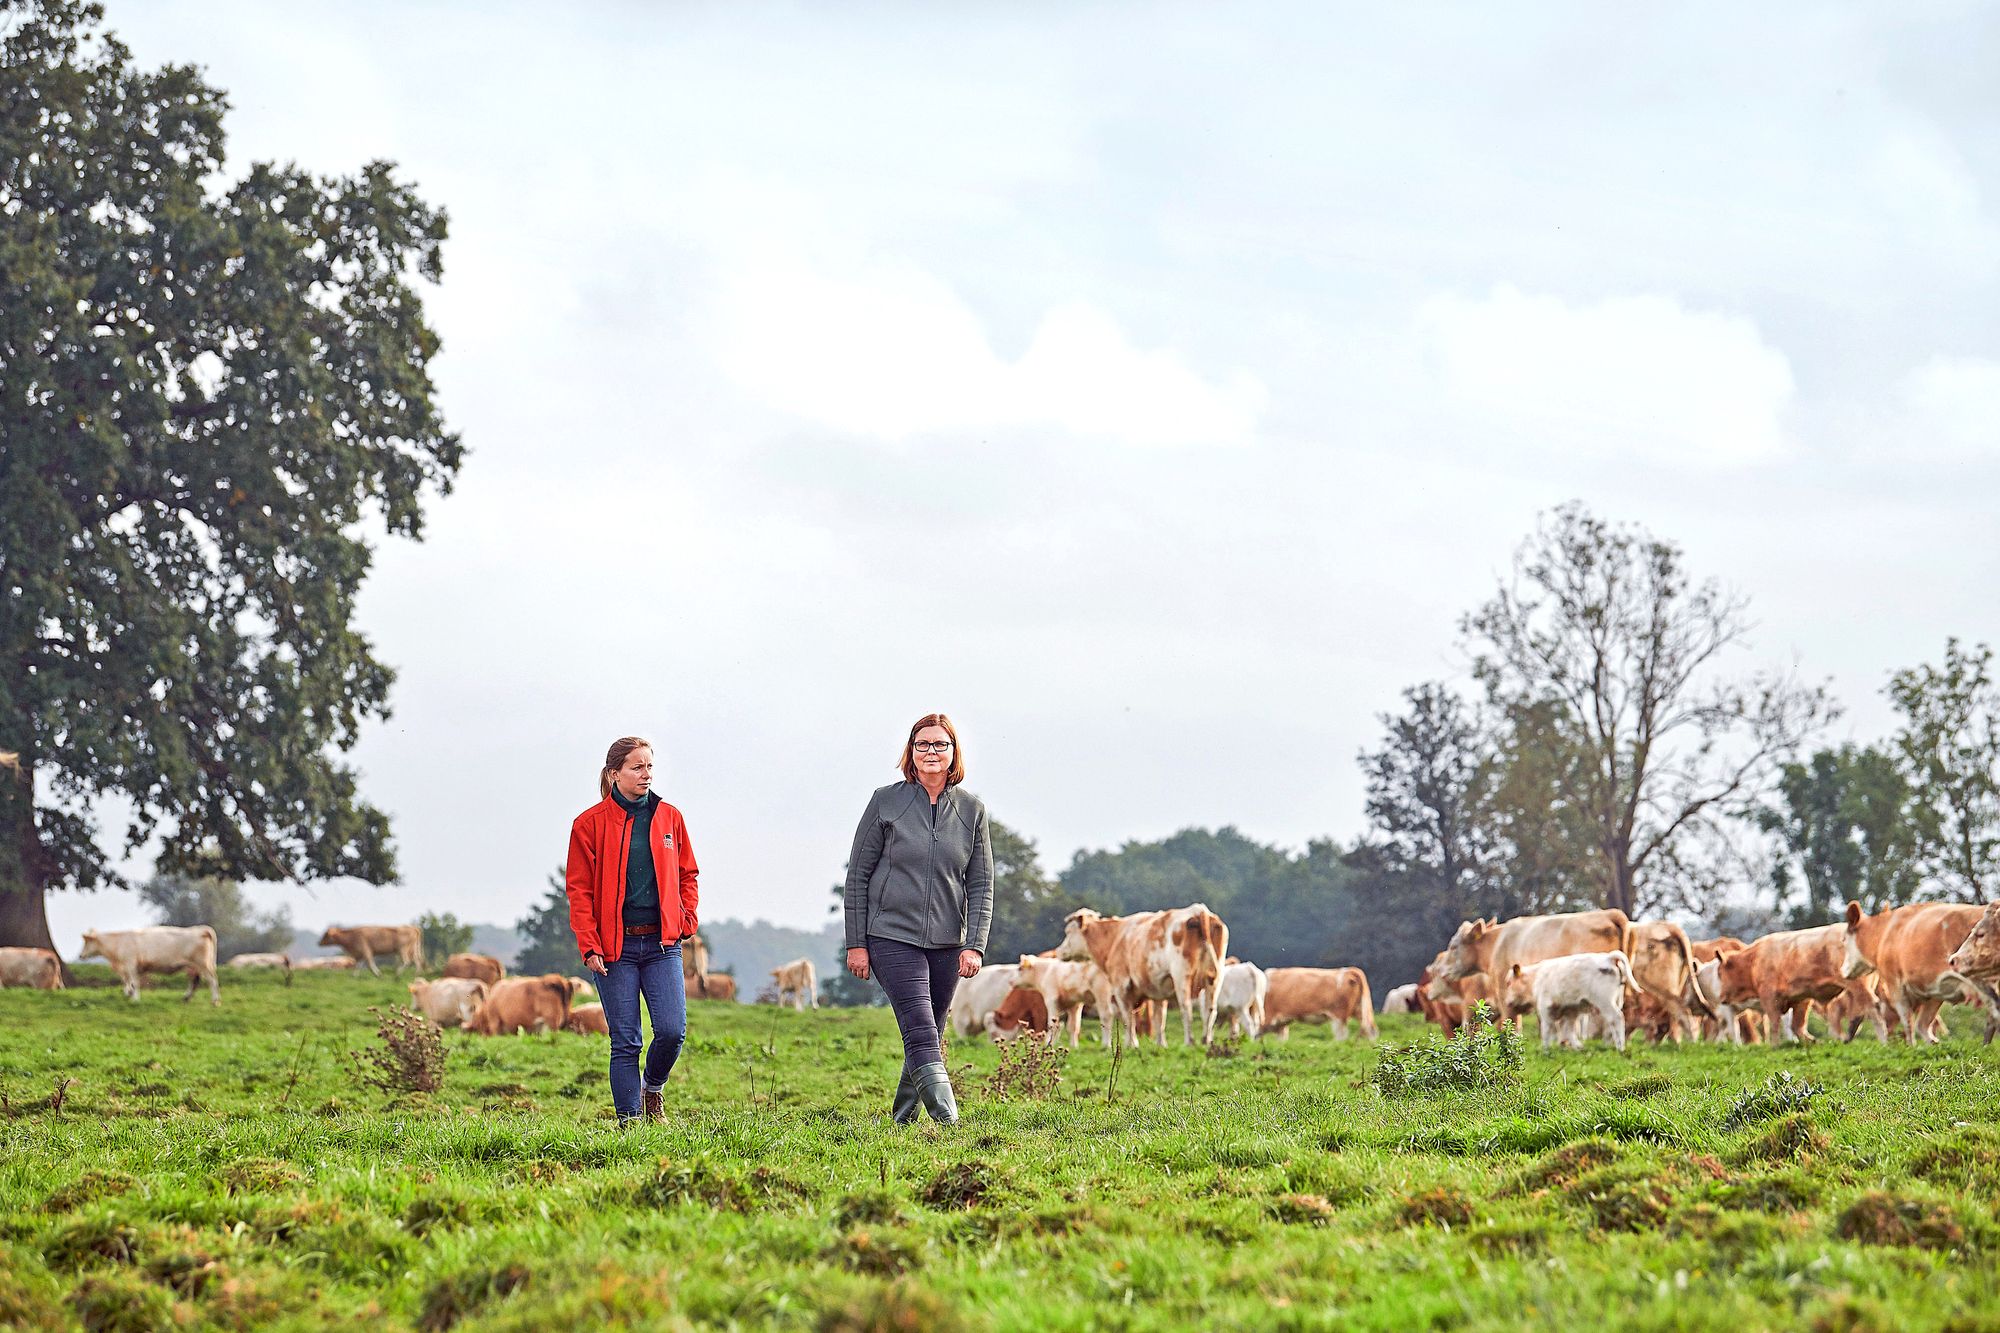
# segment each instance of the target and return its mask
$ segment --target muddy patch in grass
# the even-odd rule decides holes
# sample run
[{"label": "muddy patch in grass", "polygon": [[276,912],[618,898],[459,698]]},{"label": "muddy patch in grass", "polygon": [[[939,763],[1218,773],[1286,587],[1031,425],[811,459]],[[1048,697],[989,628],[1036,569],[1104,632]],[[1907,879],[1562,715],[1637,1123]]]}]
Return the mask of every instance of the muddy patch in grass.
[{"label": "muddy patch in grass", "polygon": [[1904,1246],[1935,1250],[1954,1250],[1964,1243],[1965,1233],[1949,1206],[1929,1200],[1906,1198],[1877,1190],[1860,1196],[1837,1217],[1834,1231],[1840,1238],[1867,1245]]},{"label": "muddy patch in grass", "polygon": [[1471,1202],[1464,1194],[1450,1187],[1438,1187],[1406,1197],[1399,1205],[1396,1214],[1396,1221],[1403,1226],[1431,1225],[1452,1228],[1463,1228],[1470,1225],[1474,1216]]},{"label": "muddy patch in grass", "polygon": [[919,1197],[929,1207],[941,1209],[962,1209],[977,1206],[997,1194],[1006,1183],[997,1169],[983,1162],[966,1161],[944,1167],[926,1184]]}]

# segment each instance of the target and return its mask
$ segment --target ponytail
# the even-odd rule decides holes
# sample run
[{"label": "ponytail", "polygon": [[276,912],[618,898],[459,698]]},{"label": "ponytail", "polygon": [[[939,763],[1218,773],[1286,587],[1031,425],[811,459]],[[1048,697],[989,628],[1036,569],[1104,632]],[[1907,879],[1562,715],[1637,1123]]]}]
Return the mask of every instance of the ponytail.
[{"label": "ponytail", "polygon": [[619,770],[632,752],[639,748],[652,748],[651,743],[642,737],[626,736],[613,742],[607,752],[604,765],[600,770],[599,793],[601,800],[610,797],[613,787],[613,774]]}]

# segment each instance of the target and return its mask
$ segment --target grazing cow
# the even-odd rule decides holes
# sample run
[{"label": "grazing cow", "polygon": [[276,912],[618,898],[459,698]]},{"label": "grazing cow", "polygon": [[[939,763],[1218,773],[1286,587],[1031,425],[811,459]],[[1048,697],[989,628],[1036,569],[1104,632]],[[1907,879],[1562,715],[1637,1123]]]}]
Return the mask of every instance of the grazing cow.
[{"label": "grazing cow", "polygon": [[63,989],[62,966],[58,955],[52,950],[28,947],[0,947],[0,987],[19,987],[52,990]]},{"label": "grazing cow", "polygon": [[982,968],[974,977],[960,980],[954,992],[947,1019],[952,1031],[962,1037],[971,1037],[987,1030],[988,1019],[1000,1009],[1015,984],[1019,966],[1015,964],[998,964]]},{"label": "grazing cow", "polygon": [[429,981],[419,980],[408,985],[412,1006],[440,1028],[468,1027],[488,995],[488,986],[484,981],[474,978],[455,977]]},{"label": "grazing cow", "polygon": [[1417,997],[1418,983],[1408,983],[1394,988],[1384,996],[1380,1012],[1384,1014],[1399,1013],[1421,1013],[1422,1009]]},{"label": "grazing cow", "polygon": [[686,985],[688,999],[703,999],[735,1002],[737,996],[737,986],[733,975],[721,972],[711,972]]},{"label": "grazing cow", "polygon": [[682,940],[680,945],[684,981],[687,990],[691,993],[695,983],[708,975],[710,963],[708,945],[704,938],[698,934]]},{"label": "grazing cow", "polygon": [[[1620,950],[1559,956],[1543,960],[1533,972],[1533,996],[1544,1050],[1555,1041],[1559,1024],[1574,1024],[1593,1012],[1615,1048],[1623,1052],[1625,1045],[1624,997],[1627,990],[1638,990],[1627,956]],[[1565,1043],[1580,1050],[1582,1043],[1581,1031],[1573,1026],[1565,1036]]]},{"label": "grazing cow", "polygon": [[[1115,1011],[1126,1019],[1129,1045],[1137,1046],[1136,1012],[1146,1000],[1174,1000],[1183,1018],[1184,1044],[1193,1044],[1193,1004],[1197,995],[1204,999],[1203,1042],[1212,1042],[1216,1011],[1216,992],[1227,952],[1228,927],[1202,903],[1188,907],[1136,913],[1123,917],[1106,917],[1088,908],[1078,909],[1065,918],[1065,935],[1057,956],[1070,961],[1094,961],[1106,974]],[[1158,1044],[1166,1045],[1165,1025],[1159,1023]]]},{"label": "grazing cow", "polygon": [[1219,1019],[1228,1021],[1232,1035],[1256,1039],[1267,1024],[1269,976],[1265,970],[1249,963],[1233,961],[1225,965],[1217,992],[1216,1006]]},{"label": "grazing cow", "polygon": [[1040,991],[1018,987],[1011,989],[999,1008],[987,1017],[984,1030],[995,1042],[1016,1039],[1024,1034],[1047,1037],[1051,1034],[1048,1007]]},{"label": "grazing cow", "polygon": [[771,970],[771,974],[776,985],[779,1005],[791,1004],[797,1011],[818,1007],[816,973],[813,963],[807,958],[801,957]]},{"label": "grazing cow", "polygon": [[292,969],[293,964],[289,954],[280,952],[249,952],[235,955],[228,959],[225,966],[232,968],[277,968],[288,971]]},{"label": "grazing cow", "polygon": [[406,966],[421,970],[423,959],[421,929],[415,925],[328,927],[319,942],[319,947],[337,947],[376,976],[381,976],[375,961],[377,957],[395,957],[398,976]]},{"label": "grazing cow", "polygon": [[[1720,1043],[1747,1044],[1762,1044],[1766,1038],[1768,1025],[1763,1014],[1756,1009],[1738,1009],[1726,1003],[1722,998],[1719,957],[1711,957],[1697,965],[1697,984],[1717,1015],[1716,1019],[1704,1021],[1704,1038]],[[1730,940],[1723,951],[1732,952],[1745,947],[1740,941]],[[1696,942],[1698,950],[1703,942]]]},{"label": "grazing cow", "polygon": [[518,977],[505,979],[488,988],[488,994],[466,1026],[467,1030],[489,1036],[528,1032],[558,1031],[567,1023],[575,988],[574,979],[551,973],[536,977]]},{"label": "grazing cow", "polygon": [[1463,1026],[1471,1006],[1481,1001],[1493,1007],[1495,998],[1489,978],[1483,973],[1473,973],[1457,979],[1445,979],[1440,974],[1444,958],[1442,951],[1422,972],[1417,987],[1417,1001],[1426,1021],[1439,1025],[1448,1040]]},{"label": "grazing cow", "polygon": [[1972,929],[1947,960],[1950,969],[1977,983],[1991,986],[2000,981],[2000,904],[1988,904]]},{"label": "grazing cow", "polygon": [[[1581,953],[1605,953],[1622,950],[1631,923],[1624,913],[1615,908],[1563,914],[1521,917],[1501,923],[1488,919],[1461,923],[1433,971],[1442,980],[1459,980],[1481,972],[1490,978],[1508,976],[1514,964],[1531,964],[1552,958]],[[1503,992],[1496,1000],[1497,1018],[1503,1022],[1517,1016]]]},{"label": "grazing cow", "polygon": [[1358,967],[1328,968],[1293,967],[1268,969],[1264,1027],[1287,1039],[1291,1023],[1329,1021],[1336,1040],[1347,1039],[1349,1021],[1357,1021],[1362,1035],[1373,1040],[1378,1034],[1369,986],[1364,972]]},{"label": "grazing cow", "polygon": [[319,957],[296,959],[292,965],[295,970],[353,970],[356,965],[355,959],[343,955],[332,957]]},{"label": "grazing cow", "polygon": [[445,978],[460,978],[478,980],[493,985],[505,977],[505,966],[500,960],[492,956],[469,953],[459,953],[449,956],[440,975]]},{"label": "grazing cow", "polygon": [[1763,1012],[1776,1040],[1813,1041],[1806,1024],[1812,1002],[1828,1002],[1848,990],[1861,991],[1859,983],[1844,977],[1843,925],[1839,924],[1775,933],[1757,939],[1742,950],[1721,952],[1715,961],[1721,1002],[1733,1010],[1754,1006]]},{"label": "grazing cow", "polygon": [[589,1003],[573,1007],[565,1024],[565,1030],[578,1034],[596,1034],[609,1036],[608,1022],[601,1003]]},{"label": "grazing cow", "polygon": [[1868,916],[1857,902],[1849,901],[1842,926],[1844,975],[1853,979],[1875,971],[1881,997],[1904,1024],[1909,1043],[1940,1040],[1935,1021],[1944,1002],[1986,1004],[1988,1041],[2000,1016],[2000,995],[1990,983],[1983,983],[1951,967],[1949,959],[1979,923],[1983,909],[1973,904],[1916,903]]},{"label": "grazing cow", "polygon": [[190,1001],[199,983],[206,980],[211,992],[212,1004],[220,1006],[216,972],[215,930],[207,925],[187,927],[155,926],[126,931],[85,931],[80,958],[103,957],[122,981],[126,998],[137,1001],[141,973],[186,973],[190,982],[183,1001]]},{"label": "grazing cow", "polygon": [[1038,992],[1045,1006],[1045,1026],[1048,1043],[1056,1044],[1059,1030],[1068,1029],[1072,1050],[1080,1044],[1080,1030],[1085,1006],[1094,1006],[1099,1016],[1102,1044],[1108,1048],[1112,1042],[1110,1016],[1114,1002],[1108,978],[1094,962],[1022,954],[1016,967],[1013,986]]}]

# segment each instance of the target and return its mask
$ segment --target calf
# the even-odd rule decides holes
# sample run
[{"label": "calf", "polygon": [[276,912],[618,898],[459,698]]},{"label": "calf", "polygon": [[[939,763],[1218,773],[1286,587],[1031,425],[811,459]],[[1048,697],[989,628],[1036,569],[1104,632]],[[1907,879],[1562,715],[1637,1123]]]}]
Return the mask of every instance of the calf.
[{"label": "calf", "polygon": [[1068,1028],[1072,1050],[1080,1044],[1081,1022],[1086,1005],[1094,1006],[1099,1016],[1102,1045],[1111,1046],[1111,1015],[1114,1003],[1109,980],[1097,964],[1034,955],[1022,955],[1016,967],[1013,986],[1037,991],[1046,1007],[1047,1041],[1055,1045],[1059,1028]]},{"label": "calf", "polygon": [[737,986],[733,975],[720,972],[710,972],[685,985],[688,998],[727,1001],[734,1002],[737,997]]},{"label": "calf", "polygon": [[[1506,978],[1515,963],[1526,965],[1561,956],[1623,950],[1630,927],[1629,917],[1615,908],[1561,914],[1520,917],[1501,923],[1488,919],[1463,922],[1434,966],[1434,975],[1445,980],[1459,980],[1477,973]],[[1517,1015],[1502,993],[1498,998],[1498,1019],[1505,1022]]]},{"label": "calf", "polygon": [[186,973],[190,982],[183,1001],[191,1000],[198,983],[206,981],[211,991],[212,1004],[219,1006],[219,990],[216,977],[216,934],[210,925],[187,927],[156,926],[127,931],[85,931],[80,957],[103,957],[122,981],[126,998],[137,1001],[141,973]]},{"label": "calf", "polygon": [[[1542,960],[1533,976],[1533,993],[1543,1049],[1547,1049],[1555,1039],[1558,1023],[1577,1021],[1594,1012],[1615,1048],[1623,1052],[1625,1044],[1624,998],[1626,991],[1639,989],[1624,952],[1615,950],[1571,955]],[[1567,1033],[1566,1044],[1581,1048],[1580,1033]]]},{"label": "calf", "polygon": [[576,984],[572,978],[552,973],[536,977],[507,978],[489,988],[486,998],[465,1026],[471,1032],[489,1036],[526,1032],[556,1031],[563,1028],[568,1019]]},{"label": "calf", "polygon": [[984,1029],[995,1041],[1012,1040],[1025,1034],[1047,1038],[1051,1033],[1049,1012],[1044,998],[1039,991],[1017,987],[1011,990],[1000,1006],[987,1017]]},{"label": "calf", "polygon": [[1394,988],[1385,995],[1380,1011],[1384,1014],[1399,1013],[1420,1013],[1421,1009],[1417,997],[1417,983],[1408,983]]},{"label": "calf", "polygon": [[458,953],[450,956],[446,961],[441,974],[444,978],[460,978],[478,980],[492,985],[504,978],[505,968],[500,960],[491,956],[468,953]]},{"label": "calf", "polygon": [[376,976],[380,975],[376,957],[395,957],[398,976],[406,966],[421,970],[423,959],[421,929],[416,925],[328,927],[319,942],[319,948],[337,947]]},{"label": "calf", "polygon": [[293,965],[294,970],[353,970],[356,965],[354,958],[345,956],[305,958],[294,960]]},{"label": "calf", "polygon": [[1266,971],[1250,963],[1232,962],[1225,966],[1217,992],[1216,1006],[1219,1019],[1229,1022],[1233,1035],[1256,1039],[1266,1024],[1268,1011],[1269,977]]},{"label": "calf", "polygon": [[608,1022],[601,1003],[589,1003],[573,1007],[565,1024],[565,1030],[578,1034],[596,1034],[609,1036]]},{"label": "calf", "polygon": [[1281,1038],[1288,1038],[1290,1024],[1301,1021],[1328,1021],[1336,1039],[1345,1040],[1349,1021],[1357,1022],[1362,1035],[1373,1040],[1378,1034],[1370,991],[1365,974],[1360,968],[1299,968],[1268,969],[1264,1027],[1275,1030]]},{"label": "calf", "polygon": [[771,974],[776,985],[779,1005],[789,1004],[798,1010],[817,1007],[817,994],[816,971],[810,959],[801,957],[772,970]]},{"label": "calf", "polygon": [[228,959],[225,965],[232,968],[275,968],[290,971],[293,965],[290,956],[286,953],[259,952],[237,954]]},{"label": "calf", "polygon": [[975,977],[959,980],[946,1018],[952,1031],[962,1037],[970,1037],[985,1031],[990,1017],[1001,1008],[1014,984],[1018,971],[1017,964],[998,964],[983,968]]},{"label": "calf", "polygon": [[[1991,987],[2000,981],[2000,903],[1986,905],[1969,933],[1948,958],[1949,968],[1974,982]],[[1990,1028],[1986,1039],[1991,1040]]]},{"label": "calf", "polygon": [[1848,902],[1843,927],[1844,975],[1855,979],[1872,971],[1877,975],[1880,995],[1905,1025],[1908,1042],[1940,1040],[1935,1021],[1944,1003],[1984,1003],[1987,1007],[1987,1041],[2000,1021],[2000,996],[1991,985],[1953,968],[1948,961],[1979,923],[1983,909],[1970,904],[1916,903],[1868,916],[1857,901]]},{"label": "calf", "polygon": [[412,1006],[440,1028],[468,1027],[488,994],[488,986],[481,980],[469,978],[445,978],[435,981],[417,981],[408,985]]},{"label": "calf", "polygon": [[0,987],[20,987],[53,990],[63,989],[61,961],[55,952],[47,949],[26,947],[0,947]]}]

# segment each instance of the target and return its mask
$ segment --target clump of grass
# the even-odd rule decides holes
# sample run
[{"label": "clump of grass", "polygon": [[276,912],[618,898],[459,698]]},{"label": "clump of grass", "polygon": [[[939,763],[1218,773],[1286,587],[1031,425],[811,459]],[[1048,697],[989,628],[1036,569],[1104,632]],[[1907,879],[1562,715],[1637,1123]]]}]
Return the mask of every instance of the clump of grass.
[{"label": "clump of grass", "polygon": [[1374,1086],[1388,1099],[1450,1091],[1487,1088],[1519,1083],[1523,1062],[1523,1047],[1518,1023],[1493,1024],[1491,1008],[1483,1001],[1475,1004],[1467,1022],[1449,1039],[1432,1032],[1411,1045],[1383,1048],[1373,1075]]},{"label": "clump of grass", "polygon": [[140,1257],[143,1241],[135,1228],[120,1220],[100,1217],[74,1222],[59,1232],[44,1246],[43,1257],[49,1267],[57,1271],[72,1271],[102,1264],[131,1264]]},{"label": "clump of grass", "polygon": [[1662,1181],[1652,1175],[1608,1167],[1580,1178],[1567,1189],[1568,1197],[1588,1212],[1596,1229],[1603,1231],[1642,1232],[1659,1228],[1668,1218],[1673,1196]]},{"label": "clump of grass", "polygon": [[956,1333],[968,1327],[957,1310],[931,1291],[904,1278],[890,1284],[877,1284],[841,1305],[826,1309],[818,1324],[819,1333],[915,1333]]},{"label": "clump of grass", "polygon": [[1946,1139],[1932,1142],[1911,1160],[1910,1171],[1921,1178],[1969,1193],[2000,1194],[2000,1134],[1986,1127],[1965,1127]]},{"label": "clump of grass", "polygon": [[877,1226],[899,1220],[903,1214],[903,1199],[888,1189],[868,1188],[845,1195],[836,1207],[834,1217],[836,1224],[844,1230],[860,1226]]},{"label": "clump of grass", "polygon": [[45,1286],[43,1280],[32,1280],[23,1274],[0,1267],[0,1327],[25,1333],[52,1333],[66,1327],[54,1291]]},{"label": "clump of grass", "polygon": [[1953,1250],[1964,1243],[1964,1231],[1948,1206],[1928,1200],[1903,1198],[1877,1190],[1861,1196],[1839,1215],[1834,1230],[1839,1237],[1867,1245],[1906,1246],[1936,1250]]},{"label": "clump of grass", "polygon": [[1601,1138],[1586,1138],[1569,1143],[1551,1153],[1525,1172],[1511,1193],[1528,1193],[1566,1185],[1588,1173],[1606,1166],[1617,1160],[1621,1151],[1616,1144]]},{"label": "clump of grass", "polygon": [[999,1044],[1000,1059],[983,1084],[983,1093],[997,1101],[1005,1101],[1012,1097],[1041,1101],[1050,1096],[1062,1082],[1062,1070],[1069,1053],[1067,1048],[1050,1044],[1040,1039],[1025,1035]]},{"label": "clump of grass", "polygon": [[1737,1153],[1735,1160],[1740,1162],[1809,1160],[1825,1155],[1831,1148],[1830,1141],[1813,1127],[1808,1115],[1796,1113],[1782,1118]]},{"label": "clump of grass", "polygon": [[263,1158],[249,1158],[230,1163],[221,1170],[218,1177],[229,1195],[275,1192],[296,1185],[304,1179],[303,1173],[289,1163]]},{"label": "clump of grass", "polygon": [[1474,1215],[1471,1203],[1461,1192],[1449,1187],[1437,1187],[1405,1198],[1398,1209],[1397,1219],[1403,1226],[1434,1225],[1449,1228],[1462,1228],[1471,1224]]},{"label": "clump of grass", "polygon": [[928,1182],[919,1197],[929,1207],[959,1209],[973,1207],[983,1202],[997,1192],[1003,1183],[999,1173],[989,1164],[976,1161],[964,1161],[943,1168]]},{"label": "clump of grass", "polygon": [[156,1256],[146,1264],[146,1273],[152,1280],[169,1288],[184,1298],[197,1298],[213,1283],[224,1276],[222,1265],[209,1254],[199,1251],[174,1251]]},{"label": "clump of grass", "polygon": [[1818,1200],[1822,1191],[1821,1183],[1810,1177],[1787,1172],[1752,1176],[1721,1183],[1713,1189],[1710,1197],[1726,1207],[1762,1213],[1793,1213],[1809,1208]]},{"label": "clump of grass", "polygon": [[162,1287],[118,1273],[85,1279],[70,1295],[70,1304],[82,1327],[92,1333],[160,1333],[175,1327],[172,1298]]},{"label": "clump of grass", "polygon": [[893,1277],[920,1265],[922,1261],[921,1247],[896,1229],[865,1229],[857,1228],[844,1234],[829,1244],[822,1253],[822,1258],[852,1271],[887,1277]]},{"label": "clump of grass", "polygon": [[698,1155],[688,1159],[661,1158],[650,1175],[640,1183],[635,1193],[636,1201],[655,1207],[670,1207],[686,1203],[700,1203],[716,1209],[742,1211],[749,1201],[748,1192],[740,1178]]},{"label": "clump of grass", "polygon": [[446,1052],[442,1031],[413,1009],[398,1006],[386,1010],[370,1005],[369,1012],[378,1016],[378,1037],[382,1048],[350,1053],[358,1076],[364,1083],[390,1093],[433,1093],[442,1087]]},{"label": "clump of grass", "polygon": [[114,1171],[87,1170],[78,1178],[52,1192],[42,1204],[43,1211],[50,1213],[68,1212],[99,1199],[122,1195],[137,1187],[137,1181],[126,1173]]},{"label": "clump of grass", "polygon": [[1613,1085],[1605,1089],[1607,1095],[1616,1099],[1626,1100],[1650,1097],[1671,1087],[1672,1079],[1662,1072],[1635,1077]]},{"label": "clump of grass", "polygon": [[1536,1253],[1546,1248],[1550,1234],[1546,1225],[1538,1222],[1491,1223],[1469,1232],[1470,1241],[1491,1257],[1515,1257]]},{"label": "clump of grass", "polygon": [[427,1289],[423,1298],[417,1326],[426,1333],[441,1333],[486,1304],[509,1295],[527,1285],[531,1277],[530,1271],[521,1264],[511,1264],[493,1269],[474,1269],[443,1277]]},{"label": "clump of grass", "polygon": [[1298,1225],[1324,1226],[1331,1222],[1336,1212],[1331,1202],[1321,1195],[1306,1193],[1289,1193],[1277,1196],[1272,1202],[1271,1213],[1282,1223]]},{"label": "clump of grass", "polygon": [[470,1210],[465,1201],[453,1198],[420,1197],[407,1206],[402,1216],[402,1225],[413,1235],[422,1236],[437,1228],[467,1225],[471,1219]]},{"label": "clump of grass", "polygon": [[1810,1111],[1814,1099],[1824,1093],[1824,1086],[1796,1078],[1789,1070],[1781,1070],[1767,1078],[1764,1084],[1744,1091],[1734,1101],[1722,1124],[1724,1131],[1731,1131],[1781,1116]]}]

